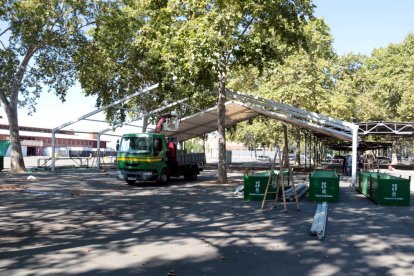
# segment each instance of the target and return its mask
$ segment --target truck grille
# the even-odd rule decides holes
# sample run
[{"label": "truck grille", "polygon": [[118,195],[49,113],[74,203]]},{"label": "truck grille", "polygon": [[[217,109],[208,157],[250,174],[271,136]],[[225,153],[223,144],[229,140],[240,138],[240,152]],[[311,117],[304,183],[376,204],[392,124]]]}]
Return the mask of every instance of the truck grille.
[{"label": "truck grille", "polygon": [[128,167],[131,167],[135,168],[140,166],[142,163],[128,162],[127,162],[124,164]]}]

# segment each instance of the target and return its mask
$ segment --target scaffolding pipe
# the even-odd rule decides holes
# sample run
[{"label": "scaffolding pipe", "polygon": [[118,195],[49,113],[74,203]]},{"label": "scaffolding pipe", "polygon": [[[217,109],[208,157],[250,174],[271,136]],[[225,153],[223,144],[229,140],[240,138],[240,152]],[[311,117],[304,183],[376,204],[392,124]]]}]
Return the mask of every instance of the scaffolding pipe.
[{"label": "scaffolding pipe", "polygon": [[100,168],[100,143],[101,133],[97,133],[97,164],[96,162],[97,166],[98,171]]},{"label": "scaffolding pipe", "polygon": [[304,166],[305,164],[305,170],[307,167],[307,134],[305,131],[304,135],[305,143],[304,147],[305,155],[305,162]]},{"label": "scaffolding pipe", "polygon": [[312,151],[312,136],[310,133],[309,138],[309,156],[310,154],[309,159],[309,167],[312,168],[312,156],[313,158]]},{"label": "scaffolding pipe", "polygon": [[353,138],[352,141],[352,186],[354,187],[356,186],[357,178],[357,157],[358,151],[357,153],[358,145],[358,126],[356,125],[354,125],[352,131]]},{"label": "scaffolding pipe", "polygon": [[105,106],[88,113],[72,121],[67,122],[53,129],[52,130],[52,171],[55,171],[55,141],[55,137],[54,137],[57,131],[63,128],[73,124],[103,111],[109,108],[117,105],[129,100],[134,97],[138,96],[142,94],[147,93],[152,90],[157,88],[159,85],[158,83],[138,91],[132,94],[121,99],[111,103]]},{"label": "scaffolding pipe", "polygon": [[52,171],[54,171],[55,167],[55,151],[56,141],[55,137],[56,135],[56,131],[54,128],[52,131]]}]

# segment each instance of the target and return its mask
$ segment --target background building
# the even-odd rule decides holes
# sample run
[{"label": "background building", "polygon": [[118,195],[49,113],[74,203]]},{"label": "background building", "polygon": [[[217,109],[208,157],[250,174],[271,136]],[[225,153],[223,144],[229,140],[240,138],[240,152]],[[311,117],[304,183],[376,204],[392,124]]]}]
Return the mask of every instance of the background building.
[{"label": "background building", "polygon": [[[26,126],[20,126],[19,131],[23,154],[25,156],[50,156],[52,151],[52,129]],[[63,130],[56,133],[56,151],[59,156],[69,156],[70,152],[79,154],[79,152],[92,151],[97,148],[96,134],[84,133],[79,133],[72,131]],[[9,126],[6,124],[0,124],[0,140],[10,140],[9,130]],[[100,148],[104,150],[107,148],[107,141],[100,140]],[[10,147],[9,149],[5,156],[10,156]]]}]

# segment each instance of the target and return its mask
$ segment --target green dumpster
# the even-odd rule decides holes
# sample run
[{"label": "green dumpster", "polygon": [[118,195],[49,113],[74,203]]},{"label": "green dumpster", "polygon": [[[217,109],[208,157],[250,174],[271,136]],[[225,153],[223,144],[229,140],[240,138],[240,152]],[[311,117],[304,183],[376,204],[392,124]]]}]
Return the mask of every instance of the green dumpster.
[{"label": "green dumpster", "polygon": [[339,177],[336,171],[325,170],[318,170],[310,174],[310,183],[309,196],[311,201],[318,202],[339,202]]},{"label": "green dumpster", "polygon": [[4,157],[6,154],[10,144],[10,141],[6,140],[0,140],[0,170],[1,172],[4,168]]},{"label": "green dumpster", "polygon": [[[244,175],[244,199],[247,200],[259,201],[263,200],[263,198],[269,178],[269,171],[266,172],[256,173],[248,175]],[[275,193],[277,188],[277,184],[279,180],[279,171],[275,170],[273,172],[271,185],[269,187],[268,193],[265,200],[270,200],[275,199]],[[288,171],[284,171],[284,175],[288,181]]]},{"label": "green dumpster", "polygon": [[[411,177],[407,179],[400,177],[393,176],[385,173],[374,172],[370,173],[360,173],[360,184],[362,193],[378,204],[381,205],[406,206],[410,206],[410,185]],[[364,194],[364,190],[366,191]]]},{"label": "green dumpster", "polygon": [[371,196],[371,191],[370,187],[371,183],[371,176],[374,176],[378,174],[377,172],[363,172],[359,173],[359,179],[358,184],[357,191],[370,198]]}]

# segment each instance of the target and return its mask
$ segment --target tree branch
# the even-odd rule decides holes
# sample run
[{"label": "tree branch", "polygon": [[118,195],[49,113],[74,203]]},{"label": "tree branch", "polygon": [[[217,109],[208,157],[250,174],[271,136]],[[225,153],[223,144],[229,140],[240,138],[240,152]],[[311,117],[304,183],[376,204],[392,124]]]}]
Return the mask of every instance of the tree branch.
[{"label": "tree branch", "polygon": [[6,49],[6,47],[0,39],[0,42],[3,47],[5,51]]},{"label": "tree branch", "polygon": [[9,102],[3,89],[0,88],[0,101],[7,107],[9,104]]},{"label": "tree branch", "polygon": [[242,32],[241,31],[240,37],[243,36],[248,29],[250,27],[254,20],[253,16],[246,26]]},{"label": "tree branch", "polygon": [[34,45],[30,45],[28,48],[27,52],[23,59],[15,76],[11,89],[10,101],[13,102],[17,101],[19,88],[23,79],[25,73],[29,63],[31,59],[34,54],[38,49],[38,46]]},{"label": "tree branch", "polygon": [[1,36],[7,32],[7,31],[11,29],[11,27],[6,28],[3,32],[0,33],[0,37]]},{"label": "tree branch", "polygon": [[79,25],[79,29],[82,29],[91,25],[95,25],[96,23],[96,21],[91,21],[89,22],[85,22],[85,24],[80,26]]}]

